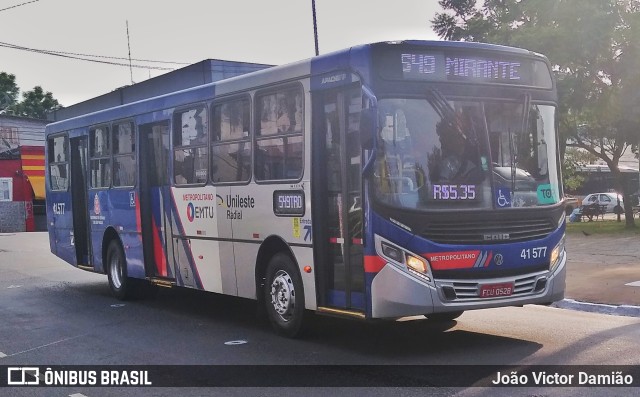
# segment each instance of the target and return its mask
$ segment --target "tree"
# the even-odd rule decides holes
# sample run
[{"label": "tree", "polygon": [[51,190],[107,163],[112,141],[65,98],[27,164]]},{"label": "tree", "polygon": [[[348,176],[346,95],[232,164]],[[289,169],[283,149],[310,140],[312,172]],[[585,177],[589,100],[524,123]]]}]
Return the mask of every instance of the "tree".
[{"label": "tree", "polygon": [[8,74],[4,72],[0,72],[0,112],[15,104],[19,93],[19,89],[15,81],[15,75],[11,74]]},{"label": "tree", "polygon": [[[562,140],[562,153],[565,146],[580,148],[604,161],[618,181],[618,189],[625,195],[625,202],[631,203],[630,192],[618,167],[619,160],[623,153],[638,143],[640,131],[640,67],[640,4],[635,0],[559,0],[552,2],[545,0],[485,0],[483,7],[476,7],[474,0],[439,0],[445,12],[437,14],[431,22],[433,28],[440,37],[451,40],[480,41],[522,47],[548,55],[558,78],[559,104],[558,112],[559,130]],[[626,227],[635,227],[630,206],[626,205]]]},{"label": "tree", "polygon": [[37,86],[31,91],[27,91],[22,94],[23,100],[12,107],[13,113],[18,116],[30,117],[42,119],[46,119],[46,113],[61,108],[61,106],[50,91],[45,93],[41,86]]},{"label": "tree", "polygon": [[585,182],[585,177],[578,172],[584,165],[589,164],[597,158],[588,152],[579,150],[576,148],[568,148],[565,153],[562,168],[563,183],[566,191],[570,192],[580,187]]}]

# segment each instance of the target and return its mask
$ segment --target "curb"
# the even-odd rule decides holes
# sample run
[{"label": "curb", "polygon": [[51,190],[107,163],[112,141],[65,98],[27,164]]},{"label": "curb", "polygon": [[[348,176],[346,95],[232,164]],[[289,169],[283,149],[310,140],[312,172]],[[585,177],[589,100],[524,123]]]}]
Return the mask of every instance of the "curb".
[{"label": "curb", "polygon": [[640,317],[640,306],[626,305],[619,305],[601,304],[577,301],[572,299],[564,299],[554,303],[550,306],[558,308],[606,314],[612,315],[636,317]]}]

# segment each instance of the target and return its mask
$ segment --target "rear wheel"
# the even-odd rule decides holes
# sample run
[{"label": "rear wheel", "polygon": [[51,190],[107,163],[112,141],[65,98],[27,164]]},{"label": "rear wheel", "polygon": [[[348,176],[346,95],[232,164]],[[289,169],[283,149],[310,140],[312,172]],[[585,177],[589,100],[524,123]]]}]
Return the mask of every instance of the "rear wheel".
[{"label": "rear wheel", "polygon": [[302,281],[298,271],[292,259],[287,255],[280,253],[274,256],[270,261],[267,267],[266,274],[266,282],[264,290],[264,301],[269,321],[276,332],[281,335],[292,338],[298,336],[302,330],[305,306],[304,291]]},{"label": "rear wheel", "polygon": [[465,311],[456,311],[454,312],[436,313],[430,314],[426,316],[429,320],[436,321],[450,321],[455,319],[461,316],[464,312]]},{"label": "rear wheel", "polygon": [[127,275],[127,270],[126,261],[123,250],[120,244],[117,240],[112,240],[109,244],[107,251],[107,271],[110,289],[113,295],[120,300],[126,300],[131,298],[133,286],[133,280],[130,280]]}]

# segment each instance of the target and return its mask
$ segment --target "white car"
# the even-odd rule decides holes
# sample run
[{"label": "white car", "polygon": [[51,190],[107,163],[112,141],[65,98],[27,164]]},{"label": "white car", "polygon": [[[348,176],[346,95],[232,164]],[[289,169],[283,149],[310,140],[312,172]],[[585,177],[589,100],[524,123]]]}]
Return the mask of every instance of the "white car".
[{"label": "white car", "polygon": [[599,205],[606,205],[606,212],[611,213],[615,212],[614,209],[618,204],[623,208],[624,208],[623,198],[622,195],[615,193],[593,193],[588,195],[583,199],[582,204],[583,206],[590,205],[596,203]]}]

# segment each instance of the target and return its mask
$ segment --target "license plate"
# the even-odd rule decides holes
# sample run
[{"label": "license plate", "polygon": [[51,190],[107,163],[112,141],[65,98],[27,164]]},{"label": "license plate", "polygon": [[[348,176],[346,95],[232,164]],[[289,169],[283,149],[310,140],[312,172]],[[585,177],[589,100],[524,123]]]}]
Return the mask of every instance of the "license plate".
[{"label": "license plate", "polygon": [[500,283],[496,284],[488,284],[480,286],[479,298],[488,298],[504,296],[508,296],[512,295],[513,291],[513,283]]}]

